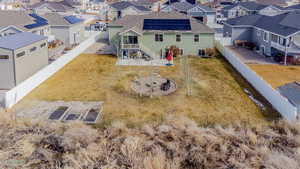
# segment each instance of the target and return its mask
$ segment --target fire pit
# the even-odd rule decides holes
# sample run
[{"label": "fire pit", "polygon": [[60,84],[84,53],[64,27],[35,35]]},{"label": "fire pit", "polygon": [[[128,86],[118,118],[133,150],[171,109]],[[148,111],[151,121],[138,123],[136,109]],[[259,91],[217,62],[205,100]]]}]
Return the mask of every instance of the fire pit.
[{"label": "fire pit", "polygon": [[142,77],[141,77],[133,81],[131,86],[133,90],[141,96],[151,96],[149,97],[155,96],[159,96],[168,95],[176,91],[177,87],[175,82],[169,79],[161,77],[162,76],[156,75],[150,75],[152,76]]}]

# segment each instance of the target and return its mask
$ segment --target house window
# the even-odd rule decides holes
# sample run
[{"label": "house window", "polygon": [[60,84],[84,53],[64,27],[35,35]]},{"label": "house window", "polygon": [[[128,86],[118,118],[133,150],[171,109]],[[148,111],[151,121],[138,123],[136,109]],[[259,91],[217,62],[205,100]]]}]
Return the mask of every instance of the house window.
[{"label": "house window", "polygon": [[39,46],[42,48],[46,46],[46,43],[44,43]]},{"label": "house window", "polygon": [[181,35],[177,34],[176,37],[176,42],[181,42]]},{"label": "house window", "polygon": [[272,34],[271,35],[271,40],[272,42],[276,42],[277,44],[278,40],[278,35]]},{"label": "house window", "polygon": [[155,41],[158,42],[163,42],[163,34],[155,34]]},{"label": "house window", "polygon": [[38,48],[34,47],[30,49],[30,52],[33,52]]},{"label": "house window", "polygon": [[9,56],[7,55],[0,55],[0,59],[9,59]]},{"label": "house window", "polygon": [[261,30],[257,30],[257,36],[260,36],[261,34]]},{"label": "house window", "polygon": [[21,57],[25,55],[25,51],[21,52],[16,55],[18,59],[20,57]]},{"label": "house window", "polygon": [[124,36],[123,39],[124,37],[123,42],[125,44],[138,44],[138,37],[136,36]]},{"label": "house window", "polygon": [[194,35],[194,42],[199,42],[199,35]]},{"label": "house window", "polygon": [[205,49],[199,49],[198,51],[198,55],[201,56],[205,56]]},{"label": "house window", "polygon": [[268,32],[265,32],[264,30],[263,39],[264,41],[268,41],[269,40],[269,36]]},{"label": "house window", "polygon": [[279,44],[283,46],[285,46],[286,42],[286,39],[285,39],[281,37],[279,37]]}]

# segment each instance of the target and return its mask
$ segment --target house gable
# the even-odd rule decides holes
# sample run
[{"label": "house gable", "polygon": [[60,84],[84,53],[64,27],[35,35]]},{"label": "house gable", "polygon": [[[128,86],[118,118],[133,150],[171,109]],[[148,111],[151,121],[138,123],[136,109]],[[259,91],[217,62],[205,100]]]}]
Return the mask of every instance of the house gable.
[{"label": "house gable", "polygon": [[262,10],[259,11],[259,14],[263,15],[272,16],[277,15],[282,13],[283,11],[274,6],[270,5],[271,6],[267,6],[267,7],[262,9]]},{"label": "house gable", "polygon": [[14,26],[10,26],[6,27],[0,30],[0,35],[4,36],[8,35],[22,32],[23,31],[19,29]]}]

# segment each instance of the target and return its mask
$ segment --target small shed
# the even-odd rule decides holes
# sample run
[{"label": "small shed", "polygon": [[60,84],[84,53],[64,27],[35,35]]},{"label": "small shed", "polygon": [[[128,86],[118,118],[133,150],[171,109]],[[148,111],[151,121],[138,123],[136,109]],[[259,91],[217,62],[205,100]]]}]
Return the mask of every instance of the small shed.
[{"label": "small shed", "polygon": [[300,115],[300,83],[298,82],[291,82],[293,83],[288,83],[277,88],[277,89],[280,93],[280,94],[288,99],[290,103],[292,103],[296,108],[297,106],[298,116]]},{"label": "small shed", "polygon": [[39,70],[48,64],[48,52],[47,37],[35,34],[28,32],[22,32],[16,34],[0,38],[0,89],[10,89],[14,87],[22,82],[31,76]]}]

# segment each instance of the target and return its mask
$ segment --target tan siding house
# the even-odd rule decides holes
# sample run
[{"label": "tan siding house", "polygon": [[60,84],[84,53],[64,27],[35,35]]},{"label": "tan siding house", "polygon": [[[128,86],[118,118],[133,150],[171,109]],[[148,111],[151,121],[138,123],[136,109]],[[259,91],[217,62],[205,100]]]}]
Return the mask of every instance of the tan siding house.
[{"label": "tan siding house", "polygon": [[23,32],[17,34],[0,38],[0,89],[10,89],[14,87],[22,82],[34,74],[48,64],[48,54],[47,37],[34,34],[27,32]]}]

